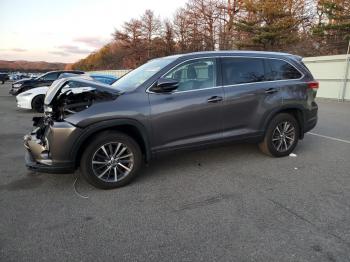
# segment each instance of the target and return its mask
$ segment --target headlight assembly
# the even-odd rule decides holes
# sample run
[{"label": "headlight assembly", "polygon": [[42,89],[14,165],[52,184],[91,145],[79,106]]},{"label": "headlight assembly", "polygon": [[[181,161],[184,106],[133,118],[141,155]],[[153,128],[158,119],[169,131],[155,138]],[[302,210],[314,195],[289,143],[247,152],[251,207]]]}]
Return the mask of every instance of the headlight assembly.
[{"label": "headlight assembly", "polygon": [[13,87],[16,88],[21,87],[22,84],[18,83],[19,84],[14,84]]}]

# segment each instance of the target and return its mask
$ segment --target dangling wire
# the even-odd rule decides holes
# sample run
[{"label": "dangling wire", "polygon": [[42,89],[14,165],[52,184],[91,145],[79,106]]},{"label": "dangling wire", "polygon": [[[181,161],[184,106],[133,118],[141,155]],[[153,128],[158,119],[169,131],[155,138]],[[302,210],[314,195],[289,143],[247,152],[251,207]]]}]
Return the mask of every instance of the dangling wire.
[{"label": "dangling wire", "polygon": [[75,180],[73,184],[73,189],[74,187],[75,194],[82,198],[86,199],[90,198],[87,196],[85,196],[81,194],[77,191],[76,186],[79,176],[80,178],[80,173],[79,173]]}]

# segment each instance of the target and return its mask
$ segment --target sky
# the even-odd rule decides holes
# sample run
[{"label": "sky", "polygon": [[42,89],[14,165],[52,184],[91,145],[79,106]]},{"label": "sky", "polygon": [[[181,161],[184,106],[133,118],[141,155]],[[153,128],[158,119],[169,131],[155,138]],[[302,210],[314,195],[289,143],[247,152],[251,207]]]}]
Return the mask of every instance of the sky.
[{"label": "sky", "polygon": [[73,0],[0,0],[0,60],[22,60],[37,61],[60,62],[71,63],[85,57],[90,53],[98,49],[108,42],[112,39],[112,34],[116,28],[121,28],[121,25],[132,18],[137,18],[143,14],[146,9],[150,9],[162,18],[172,19],[177,8],[184,6],[187,0]]}]

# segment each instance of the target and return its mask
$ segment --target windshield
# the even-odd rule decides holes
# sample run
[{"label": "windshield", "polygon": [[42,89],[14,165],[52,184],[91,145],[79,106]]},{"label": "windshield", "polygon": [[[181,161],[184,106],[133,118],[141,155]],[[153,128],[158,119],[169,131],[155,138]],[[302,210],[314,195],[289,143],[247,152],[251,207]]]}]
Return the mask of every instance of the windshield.
[{"label": "windshield", "polygon": [[127,91],[132,90],[136,88],[144,83],[150,78],[153,76],[163,68],[175,60],[178,57],[166,57],[168,58],[164,58],[156,59],[152,60],[135,69],[116,81],[116,82],[111,85],[122,91]]}]

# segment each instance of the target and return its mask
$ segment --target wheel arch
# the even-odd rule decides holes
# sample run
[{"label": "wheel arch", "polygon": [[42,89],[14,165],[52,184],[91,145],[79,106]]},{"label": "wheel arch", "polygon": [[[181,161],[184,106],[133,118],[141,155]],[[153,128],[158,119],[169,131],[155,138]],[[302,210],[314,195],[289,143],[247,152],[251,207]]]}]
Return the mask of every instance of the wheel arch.
[{"label": "wheel arch", "polygon": [[302,107],[298,105],[294,105],[296,106],[288,106],[279,108],[271,112],[265,120],[263,127],[264,132],[265,134],[268,125],[275,116],[281,113],[287,113],[292,115],[298,121],[299,127],[299,138],[302,139],[303,139],[304,135],[304,111]]},{"label": "wheel arch", "polygon": [[34,109],[33,104],[34,100],[39,97],[42,96],[44,98],[45,98],[45,94],[39,94],[41,93],[34,95],[31,100],[30,103],[32,109]]},{"label": "wheel arch", "polygon": [[126,120],[107,120],[93,124],[85,128],[86,129],[83,134],[79,136],[72,148],[71,156],[74,161],[76,166],[78,166],[80,162],[81,157],[84,151],[88,144],[86,142],[93,138],[97,135],[103,132],[112,131],[117,131],[122,132],[133,138],[139,145],[145,161],[147,162],[151,159],[151,154],[146,128],[140,123],[134,120]]}]

